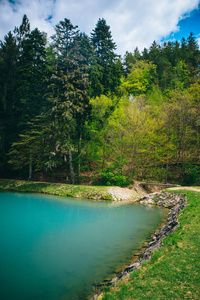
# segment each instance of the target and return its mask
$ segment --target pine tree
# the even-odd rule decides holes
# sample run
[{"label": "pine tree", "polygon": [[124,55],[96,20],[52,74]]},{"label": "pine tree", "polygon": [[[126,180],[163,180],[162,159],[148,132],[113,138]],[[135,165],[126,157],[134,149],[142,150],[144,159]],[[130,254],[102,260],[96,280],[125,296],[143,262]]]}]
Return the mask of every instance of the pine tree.
[{"label": "pine tree", "polygon": [[[97,90],[102,91],[104,94],[108,94],[110,92],[114,92],[116,87],[119,85],[122,74],[122,65],[117,55],[114,51],[116,50],[116,45],[113,41],[110,29],[110,26],[107,25],[105,19],[99,19],[97,23],[95,28],[91,34],[91,39],[94,49],[94,55],[96,59],[96,63],[99,73],[97,76],[98,85],[100,84],[102,88]],[[96,94],[94,90],[94,96],[98,96],[101,94]]]},{"label": "pine tree", "polygon": [[18,64],[18,78],[17,82],[18,86],[17,91],[18,107],[19,113],[20,130],[23,130],[26,125],[26,122],[32,119],[42,111],[45,105],[45,95],[46,89],[45,85],[46,77],[46,60],[45,39],[44,35],[36,28],[30,33],[27,36],[21,43],[21,51]]},{"label": "pine tree", "polygon": [[193,33],[190,33],[190,35],[187,40],[187,54],[188,58],[187,59],[188,67],[191,77],[192,77],[196,76],[199,72],[200,68],[199,67],[200,57],[200,53],[197,41],[196,41],[194,36]]},{"label": "pine tree", "polygon": [[41,116],[34,119],[33,122],[28,122],[24,131],[20,133],[17,140],[13,142],[8,154],[9,159],[8,163],[16,170],[24,170],[24,175],[30,180],[32,179],[34,171],[44,170],[45,166],[44,138],[45,134],[44,120]]},{"label": "pine tree", "polygon": [[86,36],[80,35],[77,26],[73,26],[69,19],[65,19],[55,26],[56,34],[52,37],[53,41],[52,47],[51,57],[54,57],[54,62],[51,68],[51,77],[49,83],[49,101],[51,106],[49,122],[53,134],[51,134],[51,142],[52,148],[49,150],[56,155],[51,157],[52,163],[56,160],[59,161],[58,157],[62,157],[67,164],[68,171],[70,172],[72,184],[76,182],[74,164],[73,151],[77,146],[80,147],[81,133],[81,129],[84,124],[84,120],[88,106],[87,87],[88,89],[88,78],[87,67],[90,56],[86,50],[84,52],[83,44],[86,44]]},{"label": "pine tree", "polygon": [[0,174],[6,174],[6,163],[7,161],[6,154],[11,144],[16,137],[17,133],[16,128],[16,97],[15,93],[16,87],[17,60],[18,54],[18,48],[13,34],[10,31],[5,37],[3,42],[1,42],[0,47]]},{"label": "pine tree", "polygon": [[16,36],[16,39],[18,43],[19,47],[20,48],[22,41],[24,41],[30,32],[30,23],[28,17],[25,15],[24,14],[22,21],[22,23],[19,28],[17,27],[15,27],[14,32]]}]

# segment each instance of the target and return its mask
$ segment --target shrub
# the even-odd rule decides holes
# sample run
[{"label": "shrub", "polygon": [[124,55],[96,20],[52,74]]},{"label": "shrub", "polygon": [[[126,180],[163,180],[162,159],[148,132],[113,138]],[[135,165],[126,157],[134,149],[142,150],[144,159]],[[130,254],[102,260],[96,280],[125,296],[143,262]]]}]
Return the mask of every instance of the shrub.
[{"label": "shrub", "polygon": [[185,170],[184,171],[183,179],[183,183],[187,185],[192,185],[196,183],[200,178],[200,170],[199,166],[188,164],[186,166],[186,164],[183,166]]},{"label": "shrub", "polygon": [[114,173],[110,171],[105,171],[101,173],[101,180],[102,184],[109,186],[113,186],[111,185],[118,186],[126,186],[128,185],[128,181],[127,181],[125,176],[117,173],[117,174]]}]

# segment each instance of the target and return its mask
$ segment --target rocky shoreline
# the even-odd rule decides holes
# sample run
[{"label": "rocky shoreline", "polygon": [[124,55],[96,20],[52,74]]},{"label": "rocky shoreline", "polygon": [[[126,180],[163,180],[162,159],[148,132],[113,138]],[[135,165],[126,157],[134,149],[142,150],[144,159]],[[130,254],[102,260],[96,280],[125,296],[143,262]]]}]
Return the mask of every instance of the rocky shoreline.
[{"label": "rocky shoreline", "polygon": [[[142,262],[150,259],[152,252],[156,249],[161,246],[162,240],[178,226],[178,216],[182,210],[186,207],[186,195],[182,194],[173,193],[165,192],[157,193],[150,194],[140,199],[137,203],[148,205],[156,205],[164,207],[169,209],[167,223],[157,232],[155,234],[144,250],[139,257],[137,261],[127,267],[121,272],[119,276],[111,280],[108,284],[112,285],[120,279],[128,275],[128,273],[139,268]],[[90,299],[94,300],[98,298],[97,294]]]}]

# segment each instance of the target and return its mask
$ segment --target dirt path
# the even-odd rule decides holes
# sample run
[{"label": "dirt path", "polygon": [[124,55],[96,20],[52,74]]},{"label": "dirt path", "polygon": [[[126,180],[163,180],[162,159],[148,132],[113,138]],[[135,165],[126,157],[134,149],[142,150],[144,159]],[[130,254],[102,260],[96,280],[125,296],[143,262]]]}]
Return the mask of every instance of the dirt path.
[{"label": "dirt path", "polygon": [[169,188],[166,190],[178,190],[176,189],[183,190],[190,190],[200,192],[200,186],[199,188],[191,187],[172,187],[174,188]]}]

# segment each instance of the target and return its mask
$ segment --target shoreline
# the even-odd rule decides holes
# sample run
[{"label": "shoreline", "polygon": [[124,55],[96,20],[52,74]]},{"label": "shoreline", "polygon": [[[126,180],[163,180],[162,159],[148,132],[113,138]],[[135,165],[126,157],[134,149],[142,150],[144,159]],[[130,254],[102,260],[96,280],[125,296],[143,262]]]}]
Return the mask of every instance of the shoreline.
[{"label": "shoreline", "polygon": [[135,187],[130,189],[128,188],[123,188],[115,186],[101,186],[79,185],[72,185],[59,183],[55,183],[41,182],[20,180],[0,179],[0,191],[8,191],[27,192],[40,193],[78,198],[97,200],[109,200],[114,202],[123,203],[134,202],[138,200],[142,197],[147,194],[146,192],[141,189]]},{"label": "shoreline", "polygon": [[[104,287],[108,286],[112,286],[116,283],[122,278],[125,278],[129,273],[133,271],[133,269],[127,270],[127,268],[132,267],[139,259],[141,255],[145,250],[147,246],[148,246],[156,232],[160,230],[166,223],[168,219],[168,212],[167,214],[160,225],[157,228],[144,242],[144,244],[141,244],[139,248],[127,259],[127,264],[125,264],[119,268],[119,270],[112,273],[116,277],[112,276],[108,277],[94,286],[98,289],[99,289],[99,294],[90,293],[85,300],[101,300],[101,298],[97,298],[101,296],[102,290]],[[131,201],[133,202],[124,202],[124,204],[131,204],[131,203],[135,205],[138,204],[139,206],[139,201],[135,202]]]},{"label": "shoreline", "polygon": [[[134,270],[138,270],[144,261],[148,261],[151,257],[152,252],[156,250],[157,248],[161,247],[162,240],[171,233],[174,232],[175,228],[179,226],[178,217],[185,208],[187,204],[187,199],[185,194],[172,193],[166,192],[161,192],[157,193],[150,194],[140,199],[138,202],[145,205],[157,205],[169,209],[167,221],[153,236],[148,244],[141,248],[145,249],[141,254],[137,256],[140,258],[130,265],[125,268],[119,275],[108,282],[107,285],[112,285],[119,281],[119,280],[128,276],[130,272]],[[100,294],[96,294],[91,297],[90,300],[96,300],[101,299],[101,292]]]}]

